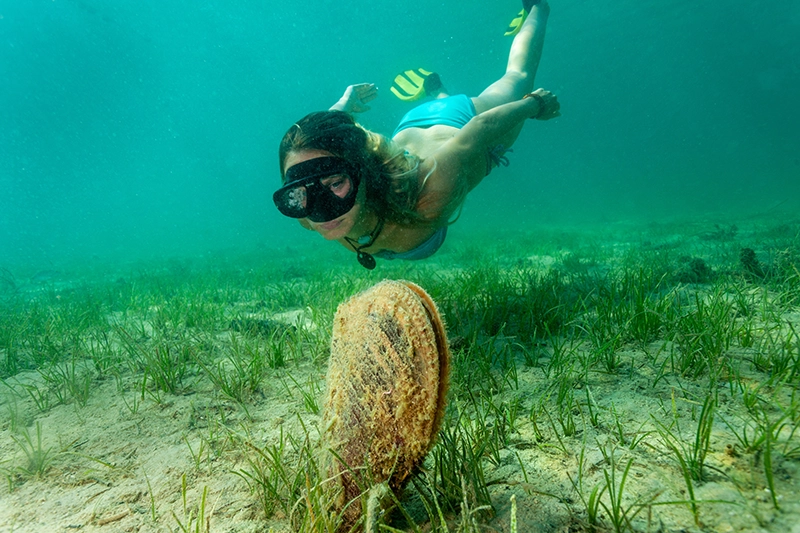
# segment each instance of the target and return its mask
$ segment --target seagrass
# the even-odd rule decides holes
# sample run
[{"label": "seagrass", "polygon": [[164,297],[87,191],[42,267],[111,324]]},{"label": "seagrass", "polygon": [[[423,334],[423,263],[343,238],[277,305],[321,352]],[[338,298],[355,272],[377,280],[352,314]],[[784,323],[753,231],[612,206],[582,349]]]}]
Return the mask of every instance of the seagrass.
[{"label": "seagrass", "polygon": [[340,485],[341,491],[337,502],[340,509],[350,502],[345,511],[345,530],[356,522],[361,513],[359,495],[366,486],[386,482],[396,494],[402,489],[409,476],[421,463],[431,448],[442,420],[448,383],[449,353],[444,325],[434,302],[421,287],[406,281],[383,281],[339,305],[334,319],[330,359],[327,377],[327,396],[323,415],[325,446],[330,452],[330,472]]}]

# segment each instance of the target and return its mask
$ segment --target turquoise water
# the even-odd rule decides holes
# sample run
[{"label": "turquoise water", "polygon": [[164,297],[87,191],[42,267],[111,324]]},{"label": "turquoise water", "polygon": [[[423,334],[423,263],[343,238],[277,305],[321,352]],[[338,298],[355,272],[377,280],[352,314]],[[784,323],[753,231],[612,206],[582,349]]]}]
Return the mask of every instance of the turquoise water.
[{"label": "turquoise water", "polygon": [[[277,183],[277,144],[285,129],[305,113],[330,106],[349,82],[377,82],[383,94],[361,119],[366,126],[388,134],[408,107],[388,92],[394,74],[409,67],[438,70],[450,91],[476,94],[502,73],[510,40],[501,34],[519,8],[517,2],[375,2],[197,1],[3,0],[0,4],[0,263],[53,269],[67,261],[122,260],[239,252],[304,243],[330,246],[279,215],[269,199]],[[788,0],[760,3],[739,0],[579,2],[554,1],[538,84],[559,94],[563,116],[554,122],[529,124],[515,146],[510,168],[496,170],[472,195],[451,237],[469,240],[472,229],[567,224],[712,216],[732,221],[800,207],[800,4]],[[342,264],[359,267],[342,252]]]}]

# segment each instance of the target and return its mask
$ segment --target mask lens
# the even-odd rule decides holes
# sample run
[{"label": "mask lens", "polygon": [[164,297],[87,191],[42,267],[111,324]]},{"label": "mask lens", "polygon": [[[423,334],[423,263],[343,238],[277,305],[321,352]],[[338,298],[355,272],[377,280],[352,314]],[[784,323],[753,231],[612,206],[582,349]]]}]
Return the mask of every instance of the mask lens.
[{"label": "mask lens", "polygon": [[323,187],[328,189],[334,195],[342,199],[347,198],[352,191],[352,179],[347,175],[338,175],[322,179],[320,182]]},{"label": "mask lens", "polygon": [[306,216],[308,204],[308,190],[306,185],[298,185],[293,187],[283,188],[276,192],[273,197],[274,201],[280,212],[286,216],[293,218],[302,218]]},{"label": "mask lens", "polygon": [[316,186],[308,188],[309,194],[309,202],[311,206],[308,210],[307,218],[315,222],[327,222],[343,215],[352,209],[355,203],[356,195],[353,179],[346,175],[340,175],[332,178],[322,178]]}]

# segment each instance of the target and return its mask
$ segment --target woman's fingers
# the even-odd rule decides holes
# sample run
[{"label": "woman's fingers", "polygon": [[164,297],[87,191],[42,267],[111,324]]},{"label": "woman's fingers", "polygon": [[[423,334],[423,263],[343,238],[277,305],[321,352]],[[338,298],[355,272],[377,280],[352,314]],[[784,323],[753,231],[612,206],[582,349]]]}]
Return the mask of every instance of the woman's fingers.
[{"label": "woman's fingers", "polygon": [[544,104],[544,109],[540,111],[538,118],[540,120],[546,120],[560,116],[560,104],[557,99],[557,96],[551,92],[543,89],[535,91],[541,97]]},{"label": "woman's fingers", "polygon": [[354,87],[356,94],[361,101],[365,103],[371,101],[377,97],[377,88],[375,84],[369,83],[365,83],[363,84],[356,84]]}]

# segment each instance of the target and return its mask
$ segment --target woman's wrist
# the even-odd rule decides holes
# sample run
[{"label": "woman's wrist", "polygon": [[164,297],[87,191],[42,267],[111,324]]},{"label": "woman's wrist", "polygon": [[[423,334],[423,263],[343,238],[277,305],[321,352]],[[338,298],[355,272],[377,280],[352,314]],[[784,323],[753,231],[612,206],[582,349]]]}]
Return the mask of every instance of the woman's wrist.
[{"label": "woman's wrist", "polygon": [[533,119],[538,119],[544,114],[546,105],[544,99],[541,95],[534,93],[529,93],[525,95],[524,94],[523,99],[532,99],[537,102],[538,108],[536,113],[529,118]]},{"label": "woman's wrist", "polygon": [[347,100],[343,97],[332,106],[328,109],[331,111],[346,111],[347,104]]}]

